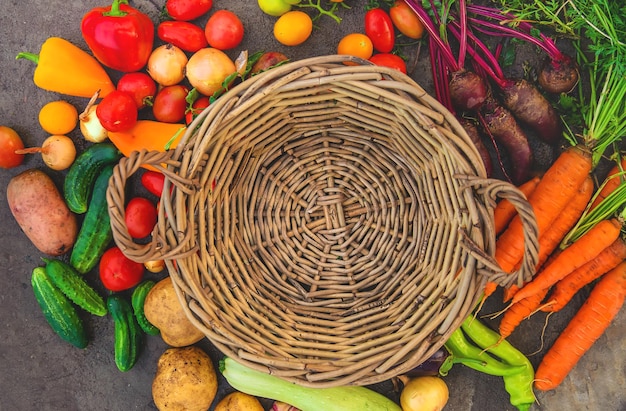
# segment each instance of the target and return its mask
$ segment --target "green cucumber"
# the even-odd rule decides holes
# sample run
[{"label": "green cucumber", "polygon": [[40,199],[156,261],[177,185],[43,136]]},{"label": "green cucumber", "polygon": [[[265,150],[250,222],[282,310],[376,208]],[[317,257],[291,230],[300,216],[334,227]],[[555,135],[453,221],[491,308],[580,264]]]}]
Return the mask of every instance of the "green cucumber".
[{"label": "green cucumber", "polygon": [[137,323],[130,303],[119,294],[111,294],[107,300],[107,307],[113,318],[115,331],[115,341],[114,350],[115,364],[120,371],[125,372],[131,369],[136,362],[141,343],[141,330]]},{"label": "green cucumber", "polygon": [[70,167],[64,181],[64,194],[65,200],[70,210],[78,214],[82,214],[87,211],[89,199],[93,190],[94,183],[97,177],[105,166],[110,164],[114,164],[122,157],[122,153],[111,143],[99,143],[90,146],[78,156]]},{"label": "green cucumber", "polygon": [[149,335],[158,335],[160,332],[158,328],[149,322],[144,313],[144,306],[145,300],[149,292],[155,284],[155,282],[151,280],[146,280],[139,284],[133,291],[131,298],[131,302],[137,323],[144,332]]},{"label": "green cucumber", "polygon": [[44,267],[37,267],[32,271],[31,283],[35,297],[41,308],[47,321],[55,332],[64,340],[79,348],[85,348],[88,342],[85,330],[82,322],[76,310],[70,301],[52,282],[48,276]]},{"label": "green cucumber", "polygon": [[70,256],[70,263],[79,273],[84,274],[93,269],[97,264],[113,237],[108,210],[108,205],[106,197],[106,192],[110,178],[113,173],[113,165],[107,165],[101,171],[94,184],[93,191],[87,210]]},{"label": "green cucumber", "polygon": [[104,300],[83,278],[72,266],[58,259],[48,259],[44,258],[46,265],[45,269],[48,276],[54,285],[74,303],[85,310],[97,316],[105,316],[107,313],[107,308]]}]

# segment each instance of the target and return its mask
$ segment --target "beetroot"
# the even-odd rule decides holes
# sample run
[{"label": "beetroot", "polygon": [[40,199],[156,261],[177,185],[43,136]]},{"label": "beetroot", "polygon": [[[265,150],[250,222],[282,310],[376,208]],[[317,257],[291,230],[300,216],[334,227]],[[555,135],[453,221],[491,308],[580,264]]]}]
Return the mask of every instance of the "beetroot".
[{"label": "beetroot", "polygon": [[489,178],[493,173],[493,166],[490,154],[482,140],[481,135],[479,129],[476,124],[472,121],[466,118],[460,118],[459,121],[461,125],[467,133],[475,147],[476,147],[483,162],[486,172],[486,174]]},{"label": "beetroot", "polygon": [[568,93],[572,91],[578,83],[579,79],[579,73],[577,65],[573,59],[569,57],[557,61],[547,57],[538,76],[537,80],[540,86],[547,92],[555,94]]},{"label": "beetroot", "polygon": [[453,72],[449,84],[449,91],[452,102],[455,107],[464,111],[473,111],[478,109],[486,99],[488,93],[488,89],[484,79],[472,71],[464,70]]}]

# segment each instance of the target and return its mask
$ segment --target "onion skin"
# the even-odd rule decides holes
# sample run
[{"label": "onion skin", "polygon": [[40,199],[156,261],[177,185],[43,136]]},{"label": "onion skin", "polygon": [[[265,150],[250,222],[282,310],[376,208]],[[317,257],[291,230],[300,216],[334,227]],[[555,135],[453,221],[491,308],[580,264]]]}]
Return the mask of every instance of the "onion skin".
[{"label": "onion skin", "polygon": [[449,399],[449,391],[446,383],[440,377],[432,376],[423,376],[410,379],[405,385],[400,395],[400,404],[403,411],[442,411]]}]

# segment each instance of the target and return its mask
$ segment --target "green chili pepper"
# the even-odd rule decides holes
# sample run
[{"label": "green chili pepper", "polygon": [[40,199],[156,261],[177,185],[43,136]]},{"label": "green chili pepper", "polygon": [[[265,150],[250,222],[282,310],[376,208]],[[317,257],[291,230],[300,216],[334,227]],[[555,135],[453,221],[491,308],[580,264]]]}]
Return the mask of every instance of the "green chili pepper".
[{"label": "green chili pepper", "polygon": [[451,354],[439,370],[440,374],[445,376],[451,367],[455,364],[462,364],[477,371],[496,376],[502,376],[516,374],[523,370],[525,366],[517,365],[510,365],[502,362],[490,355],[484,350],[477,347],[469,342],[460,328],[453,332],[445,344],[445,346]]},{"label": "green chili pepper", "polygon": [[534,379],[534,369],[527,357],[497,333],[477,319],[470,315],[464,321],[461,328],[474,343],[486,350],[506,363],[512,365],[522,366],[522,370],[517,373],[503,376],[506,391],[510,394],[510,403],[520,411],[528,411],[530,407],[535,401],[535,396],[532,388]]}]

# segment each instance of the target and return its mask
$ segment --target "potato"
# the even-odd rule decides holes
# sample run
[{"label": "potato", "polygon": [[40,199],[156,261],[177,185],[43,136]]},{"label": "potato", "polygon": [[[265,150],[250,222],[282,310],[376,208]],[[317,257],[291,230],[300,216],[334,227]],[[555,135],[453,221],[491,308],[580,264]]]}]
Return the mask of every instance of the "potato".
[{"label": "potato", "polygon": [[144,312],[147,320],[160,330],[160,334],[165,343],[173,347],[183,347],[191,345],[204,338],[204,334],[196,327],[195,327],[187,317],[179,300],[170,277],[166,277],[155,284],[146,297],[144,304]]},{"label": "potato", "polygon": [[211,358],[200,348],[195,346],[177,347],[167,349],[160,357],[157,364],[157,370],[152,385],[152,392],[154,403],[159,410],[182,411],[204,411],[208,410],[216,395],[218,386],[217,376]]},{"label": "potato", "polygon": [[19,226],[34,245],[42,252],[51,256],[59,256],[68,252],[73,246],[77,237],[78,227],[76,217],[68,208],[62,196],[51,178],[41,170],[35,169],[29,169],[13,177],[7,185],[7,200],[11,211]]},{"label": "potato", "polygon": [[215,407],[214,411],[265,411],[260,401],[256,397],[239,391],[235,391],[225,396]]}]

